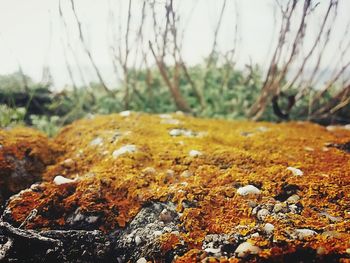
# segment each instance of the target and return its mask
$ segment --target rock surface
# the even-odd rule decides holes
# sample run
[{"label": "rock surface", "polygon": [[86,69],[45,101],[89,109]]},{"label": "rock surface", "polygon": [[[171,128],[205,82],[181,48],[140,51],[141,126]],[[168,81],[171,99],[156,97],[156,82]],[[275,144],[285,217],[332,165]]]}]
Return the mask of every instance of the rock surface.
[{"label": "rock surface", "polygon": [[[197,119],[178,114],[168,115],[166,119],[176,119],[178,122],[164,122],[164,116],[150,115],[132,112],[107,116],[96,116],[92,119],[80,120],[66,127],[51,141],[31,129],[0,131],[0,187],[4,199],[8,199],[0,223],[0,261],[53,262],[145,262],[149,260],[159,262],[200,262],[204,260],[267,262],[265,261],[330,261],[349,260],[350,220],[350,191],[350,154],[335,145],[346,145],[350,140],[350,131],[343,129],[331,130],[309,123],[289,123],[277,124]],[[298,167],[303,176],[294,176],[288,167]],[[133,146],[131,150],[124,151],[115,158],[115,152],[126,146]],[[31,178],[19,184],[14,173],[21,178]],[[204,154],[189,155],[193,149]],[[305,151],[307,146],[313,151]],[[30,185],[41,180],[40,184]]]}]

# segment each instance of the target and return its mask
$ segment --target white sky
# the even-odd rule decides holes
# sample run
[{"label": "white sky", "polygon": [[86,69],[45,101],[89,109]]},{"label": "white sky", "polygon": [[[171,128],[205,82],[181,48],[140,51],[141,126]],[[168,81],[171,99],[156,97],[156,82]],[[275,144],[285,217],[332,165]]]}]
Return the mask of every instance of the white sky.
[{"label": "white sky", "polygon": [[[18,62],[22,65],[24,73],[29,75],[36,80],[41,80],[43,65],[48,64],[53,75],[56,87],[61,86],[70,82],[65,65],[61,38],[66,38],[58,12],[58,0],[0,0],[0,74],[6,74],[18,70]],[[278,28],[274,27],[273,0],[237,0],[239,19],[240,43],[238,49],[238,65],[243,65],[251,60],[264,66],[268,65],[268,56],[274,34]],[[78,14],[82,21],[85,35],[98,66],[103,73],[103,77],[110,83],[116,82],[111,62],[111,58],[108,47],[111,43],[110,27],[108,26],[109,12],[109,7],[119,8],[121,3],[125,5],[119,10],[115,10],[115,14],[121,13],[125,14],[127,1],[117,0],[75,0]],[[198,63],[209,53],[212,43],[214,29],[223,0],[175,0],[176,4],[180,3],[180,14],[188,22],[183,51],[185,61],[191,64]],[[63,0],[62,2],[68,25],[70,29],[69,35],[71,44],[84,68],[84,76],[89,81],[97,79],[84,54],[77,38],[76,24],[72,18],[68,0]],[[326,58],[323,62],[323,67],[327,67],[332,60],[337,47],[337,41],[343,36],[345,27],[349,20],[350,0],[340,0],[341,4],[337,20],[337,28],[332,37],[332,41]],[[236,6],[234,0],[228,0],[228,5],[223,21],[223,25],[219,39],[219,47],[224,50],[232,46],[234,35],[235,11]],[[140,13],[142,0],[134,0],[136,13]],[[320,23],[316,18],[309,34],[313,34]],[[329,1],[321,0],[320,10],[325,7]],[[133,22],[137,21],[138,17],[133,17]],[[197,2],[194,10],[190,8]],[[72,65],[74,60],[70,59]]]}]

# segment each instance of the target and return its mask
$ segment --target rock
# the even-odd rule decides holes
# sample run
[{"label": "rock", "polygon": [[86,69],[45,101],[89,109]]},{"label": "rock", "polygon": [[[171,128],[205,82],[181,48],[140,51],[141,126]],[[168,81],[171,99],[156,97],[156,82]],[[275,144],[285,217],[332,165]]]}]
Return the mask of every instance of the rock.
[{"label": "rock", "polygon": [[137,151],[137,147],[134,145],[126,145],[122,147],[117,150],[113,151],[112,155],[114,158],[118,158],[118,157],[127,153],[132,153]]},{"label": "rock", "polygon": [[235,251],[236,255],[241,258],[244,258],[251,254],[257,254],[262,250],[258,247],[253,245],[249,242],[244,242],[239,245]]},{"label": "rock", "polygon": [[56,185],[59,185],[72,183],[76,182],[76,179],[72,179],[66,178],[60,175],[59,175],[55,177],[53,181]]},{"label": "rock", "polygon": [[237,193],[240,195],[244,196],[252,194],[254,195],[258,195],[262,192],[259,189],[252,185],[246,185],[246,186],[238,188]]},{"label": "rock", "polygon": [[298,176],[302,176],[303,174],[303,173],[300,169],[293,167],[287,167],[286,169],[289,171],[291,171],[293,175]]},{"label": "rock", "polygon": [[[0,131],[0,191],[13,180],[11,173],[16,170],[18,175],[22,175],[24,170],[30,176],[33,170],[23,163],[35,166],[43,160],[38,180],[15,195],[9,194],[0,219],[0,245],[4,262],[120,262],[135,262],[141,258],[161,262],[187,262],[200,261],[205,257],[213,262],[228,259],[240,253],[246,261],[300,261],[306,258],[310,261],[338,261],[346,256],[350,235],[346,230],[350,213],[347,202],[349,165],[347,153],[333,148],[326,153],[321,151],[324,142],[329,141],[333,145],[342,145],[349,140],[349,132],[344,130],[328,133],[321,126],[307,123],[300,125],[295,123],[267,124],[270,130],[264,134],[256,130],[262,123],[234,121],[199,119],[187,116],[178,117],[182,126],[163,125],[159,116],[137,113],[124,118],[116,114],[109,116],[97,116],[92,120],[84,119],[67,126],[54,138],[42,141],[42,146],[38,147],[38,137],[27,134],[3,137],[7,131]],[[340,234],[326,234],[298,240],[298,235],[292,228],[334,231]],[[114,159],[112,153],[124,145],[137,145],[137,153],[122,158]],[[245,241],[264,249],[260,254],[249,254],[235,249]],[[291,171],[285,170],[289,163],[308,170],[308,176],[293,176]],[[57,174],[71,179],[80,178],[78,182],[56,185],[52,182]],[[203,157],[190,158],[187,153],[192,149],[203,150]],[[104,140],[101,146],[90,146],[91,141],[98,136]],[[254,131],[254,136],[245,139],[239,135],[241,131]],[[178,138],[168,135],[172,127],[181,130]],[[16,169],[9,164],[17,159],[24,162],[16,164],[26,169]],[[295,203],[290,202],[295,194],[303,198]],[[313,152],[304,152],[303,145],[314,148]],[[208,135],[203,138],[197,130],[206,130]],[[316,251],[320,246],[326,248],[320,255]],[[343,216],[340,222],[334,221],[332,217]],[[113,137],[116,131],[121,132],[116,141]],[[250,197],[247,187],[254,190]],[[52,155],[52,149],[57,150],[57,155]],[[6,223],[12,227],[2,227]],[[46,146],[55,143],[53,148]]]},{"label": "rock", "polygon": [[197,157],[203,154],[199,151],[195,150],[192,150],[189,152],[189,156],[192,157]]}]

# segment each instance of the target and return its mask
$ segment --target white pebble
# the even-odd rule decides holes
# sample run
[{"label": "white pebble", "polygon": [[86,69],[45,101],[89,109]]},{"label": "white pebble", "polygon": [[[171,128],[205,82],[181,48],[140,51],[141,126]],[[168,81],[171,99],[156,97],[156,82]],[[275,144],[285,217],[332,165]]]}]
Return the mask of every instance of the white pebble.
[{"label": "white pebble", "polygon": [[188,178],[188,177],[192,176],[192,173],[190,171],[186,170],[185,171],[181,173],[180,177]]},{"label": "white pebble", "polygon": [[192,150],[189,152],[189,156],[192,157],[197,157],[203,154],[199,151],[197,150]]},{"label": "white pebble", "polygon": [[181,123],[179,120],[175,119],[162,119],[161,122],[163,124],[178,125]]},{"label": "white pebble", "polygon": [[295,233],[298,239],[303,239],[307,237],[312,236],[317,234],[318,233],[313,230],[309,229],[297,229],[296,228]]},{"label": "white pebble", "polygon": [[97,137],[90,142],[90,146],[98,146],[103,144],[103,139],[101,137]]},{"label": "white pebble", "polygon": [[55,177],[53,181],[56,185],[61,185],[63,184],[72,183],[76,181],[76,179],[73,180],[73,179],[66,178],[60,175],[59,175]]},{"label": "white pebble", "polygon": [[159,117],[162,119],[172,119],[172,116],[169,114],[159,114]]},{"label": "white pebble", "polygon": [[270,224],[271,223],[267,223],[264,225],[264,229],[265,233],[270,234],[272,234],[274,230],[274,225]]},{"label": "white pebble", "polygon": [[302,176],[303,174],[303,173],[300,169],[293,167],[287,167],[287,170],[291,171],[293,174],[293,175],[298,176]]},{"label": "white pebble", "polygon": [[118,114],[123,117],[127,117],[131,115],[131,111],[127,110],[128,111],[123,111]]},{"label": "white pebble", "polygon": [[291,204],[294,204],[299,202],[300,198],[298,195],[295,194],[289,197],[288,198],[286,201]]},{"label": "white pebble", "polygon": [[205,252],[209,253],[216,254],[221,252],[221,249],[219,248],[205,248],[205,250],[204,248]]},{"label": "white pebble", "polygon": [[147,260],[143,257],[141,258],[140,258],[135,262],[138,263],[147,263]]},{"label": "white pebble", "polygon": [[248,242],[244,242],[239,245],[235,251],[235,252],[239,258],[240,257],[243,258],[249,255],[250,254],[257,254],[261,251],[259,247],[255,246]]},{"label": "white pebble", "polygon": [[259,189],[252,185],[246,185],[246,186],[238,188],[237,193],[240,195],[244,196],[250,194],[259,194],[262,192]]},{"label": "white pebble", "polygon": [[136,235],[135,240],[136,245],[142,244],[141,243],[142,241],[140,237],[138,235],[137,237]]},{"label": "white pebble", "polygon": [[117,158],[122,155],[128,153],[132,153],[137,151],[137,147],[134,145],[126,145],[122,147],[117,150],[115,150],[112,154],[113,157],[116,158]]},{"label": "white pebble", "polygon": [[169,131],[169,135],[173,136],[176,137],[174,136],[178,136],[182,135],[182,130],[180,129],[173,129]]}]

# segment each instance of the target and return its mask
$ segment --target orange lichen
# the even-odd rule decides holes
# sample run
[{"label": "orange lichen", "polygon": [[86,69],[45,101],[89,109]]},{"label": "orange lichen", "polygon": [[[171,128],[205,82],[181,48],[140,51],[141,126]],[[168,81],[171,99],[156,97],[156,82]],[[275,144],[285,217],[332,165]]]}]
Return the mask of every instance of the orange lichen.
[{"label": "orange lichen", "polygon": [[[285,218],[268,216],[264,219],[275,226],[274,239],[282,242],[288,242],[292,249],[304,244],[316,249],[322,245],[323,253],[344,253],[350,246],[350,193],[348,188],[350,184],[350,162],[349,153],[327,145],[344,143],[350,141],[350,131],[330,131],[316,124],[297,122],[279,124],[199,119],[173,114],[180,124],[163,123],[160,116],[134,113],[127,117],[118,115],[102,116],[78,121],[64,128],[54,140],[63,150],[55,165],[49,166],[43,176],[47,182],[42,184],[39,191],[24,193],[7,204],[13,220],[20,225],[34,208],[39,212],[25,227],[34,229],[71,227],[64,222],[78,208],[84,213],[97,213],[100,217],[97,227],[105,231],[126,226],[135,216],[147,201],[173,201],[181,214],[181,225],[184,229],[183,237],[189,249],[194,248],[177,262],[199,261],[202,242],[207,234],[228,234],[235,231],[243,236],[252,233],[263,224],[253,215],[251,203],[273,206],[281,201],[275,199],[286,185],[296,185],[303,210],[299,213],[287,212]],[[261,257],[267,257],[272,254],[286,253],[264,238],[253,241],[262,248]],[[289,238],[294,229],[309,228],[320,233],[306,240],[293,240]],[[255,185],[261,190],[261,195],[237,195],[237,188],[248,184]],[[52,181],[57,174],[78,180],[71,184],[55,185]],[[136,151],[113,156],[113,152],[127,145],[135,145]],[[324,231],[334,231],[341,234],[335,239],[325,238],[319,234]],[[170,241],[162,249],[167,250],[179,241],[169,234]],[[295,167],[303,171],[303,176],[296,176],[286,167]],[[187,131],[172,137],[169,132],[175,128]],[[190,156],[190,150],[200,151],[200,156]],[[342,219],[332,222],[326,215]]]},{"label": "orange lichen", "polygon": [[59,151],[58,147],[53,143],[43,134],[33,129],[20,127],[4,130],[0,130],[0,200],[1,198],[1,193],[6,197],[28,187],[33,183],[41,180],[41,174],[45,169],[46,166],[53,163],[57,154]]}]

